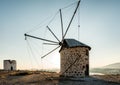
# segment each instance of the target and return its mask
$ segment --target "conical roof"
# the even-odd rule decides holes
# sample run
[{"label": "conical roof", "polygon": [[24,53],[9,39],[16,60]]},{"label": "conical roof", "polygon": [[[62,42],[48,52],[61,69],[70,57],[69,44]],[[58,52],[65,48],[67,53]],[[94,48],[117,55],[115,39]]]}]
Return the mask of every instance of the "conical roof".
[{"label": "conical roof", "polygon": [[63,50],[61,49],[66,47],[67,48],[80,47],[85,47],[89,48],[90,51],[91,47],[81,42],[74,39],[64,39],[63,44],[60,51]]}]

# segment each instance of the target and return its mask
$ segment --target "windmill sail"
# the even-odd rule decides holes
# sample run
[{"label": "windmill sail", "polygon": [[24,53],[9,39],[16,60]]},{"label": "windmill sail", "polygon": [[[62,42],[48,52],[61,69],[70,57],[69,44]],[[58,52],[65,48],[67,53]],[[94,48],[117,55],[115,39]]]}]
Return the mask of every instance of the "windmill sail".
[{"label": "windmill sail", "polygon": [[27,39],[27,37],[38,39],[43,41],[50,42],[48,43],[42,43],[44,44],[55,45],[59,45],[57,46],[59,47],[55,48],[43,56],[41,57],[44,58],[45,57],[54,51],[58,48],[63,46],[63,42],[65,38],[65,36],[66,36],[69,29],[73,20],[76,13],[80,4],[80,1],[82,0],[79,0],[76,7],[70,20],[66,30],[65,29],[65,33],[64,34],[63,24],[62,11],[61,9],[59,10],[60,14],[61,28],[61,33],[62,31],[61,35],[62,33],[62,39],[60,40],[56,35],[50,28],[49,26],[46,26],[51,34],[52,34],[57,41],[58,42],[48,39],[50,38],[46,39],[42,38],[31,35],[27,34],[25,34],[25,39]]}]

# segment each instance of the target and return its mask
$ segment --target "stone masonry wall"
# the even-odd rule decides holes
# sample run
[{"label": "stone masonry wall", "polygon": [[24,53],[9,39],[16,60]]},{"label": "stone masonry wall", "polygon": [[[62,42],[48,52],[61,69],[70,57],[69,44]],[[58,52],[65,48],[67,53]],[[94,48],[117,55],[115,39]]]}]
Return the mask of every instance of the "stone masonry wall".
[{"label": "stone masonry wall", "polygon": [[16,61],[14,60],[4,60],[4,70],[16,70]]},{"label": "stone masonry wall", "polygon": [[82,77],[88,75],[89,75],[89,49],[86,47],[75,47],[73,48],[65,48],[60,51],[61,61],[61,71],[60,72],[62,76],[75,77]]}]

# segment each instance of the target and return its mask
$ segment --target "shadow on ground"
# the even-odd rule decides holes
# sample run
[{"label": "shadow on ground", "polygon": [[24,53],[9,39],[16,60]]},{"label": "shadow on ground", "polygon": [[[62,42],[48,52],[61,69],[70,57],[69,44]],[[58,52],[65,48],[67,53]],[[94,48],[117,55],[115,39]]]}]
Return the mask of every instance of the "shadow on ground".
[{"label": "shadow on ground", "polygon": [[100,79],[99,79],[92,77],[87,77],[85,78],[77,78],[65,79],[61,79],[57,82],[59,83],[56,83],[56,85],[120,85],[120,83],[112,82],[107,81]]}]

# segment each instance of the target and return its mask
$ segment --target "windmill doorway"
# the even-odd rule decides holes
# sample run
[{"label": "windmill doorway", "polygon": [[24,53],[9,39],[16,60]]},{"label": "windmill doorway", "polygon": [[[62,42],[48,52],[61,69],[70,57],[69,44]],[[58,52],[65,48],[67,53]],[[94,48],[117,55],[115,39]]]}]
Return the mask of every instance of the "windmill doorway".
[{"label": "windmill doorway", "polygon": [[12,72],[13,68],[11,65],[11,70]]},{"label": "windmill doorway", "polygon": [[85,75],[88,76],[89,76],[89,65],[87,63],[86,68]]}]

